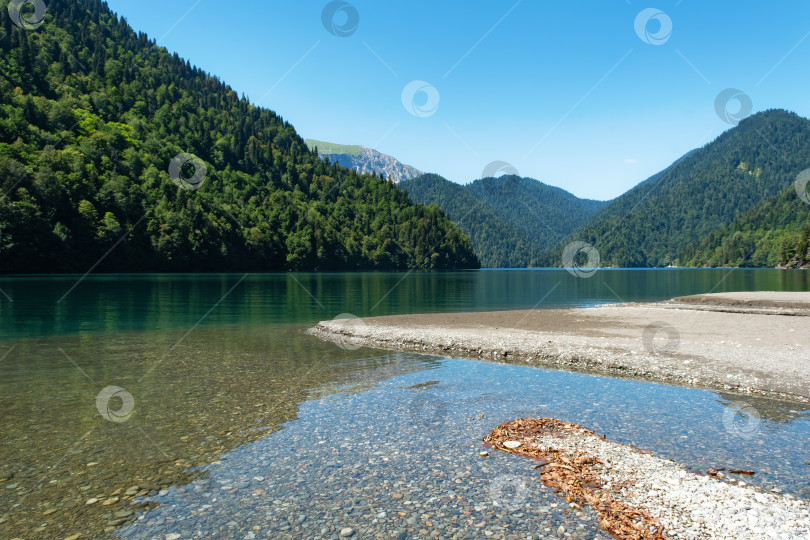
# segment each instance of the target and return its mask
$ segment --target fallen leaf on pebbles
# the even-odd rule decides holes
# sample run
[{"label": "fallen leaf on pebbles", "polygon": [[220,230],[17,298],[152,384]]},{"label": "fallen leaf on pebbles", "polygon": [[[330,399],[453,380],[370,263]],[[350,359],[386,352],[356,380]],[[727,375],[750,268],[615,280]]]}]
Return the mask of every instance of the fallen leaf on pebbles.
[{"label": "fallen leaf on pebbles", "polygon": [[810,538],[810,507],[806,502],[790,497],[764,493],[739,481],[731,483],[723,479],[721,469],[713,469],[705,474],[696,474],[677,464],[631,446],[609,441],[585,427],[551,418],[513,420],[497,427],[483,440],[495,449],[535,460],[541,481],[574,507],[588,505],[597,513],[599,526],[616,539],[663,540],[670,538],[766,539],[765,523],[779,523],[780,530],[789,532],[790,537]]}]

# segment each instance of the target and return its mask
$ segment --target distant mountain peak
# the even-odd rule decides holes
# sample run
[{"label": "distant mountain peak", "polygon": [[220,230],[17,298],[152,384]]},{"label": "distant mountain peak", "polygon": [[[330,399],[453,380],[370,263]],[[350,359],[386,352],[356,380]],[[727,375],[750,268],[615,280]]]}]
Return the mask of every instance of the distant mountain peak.
[{"label": "distant mountain peak", "polygon": [[344,145],[311,139],[304,140],[311,151],[317,148],[320,156],[329,158],[332,163],[336,162],[342,166],[353,169],[360,173],[384,175],[388,179],[395,183],[413,178],[423,174],[422,172],[411,166],[403,164],[393,157],[367,147],[359,145]]}]

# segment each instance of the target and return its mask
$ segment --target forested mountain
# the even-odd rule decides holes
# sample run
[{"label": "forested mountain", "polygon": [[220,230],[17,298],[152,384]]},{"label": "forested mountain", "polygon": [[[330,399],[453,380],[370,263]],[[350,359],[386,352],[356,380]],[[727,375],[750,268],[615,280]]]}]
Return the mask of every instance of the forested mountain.
[{"label": "forested mountain", "polygon": [[766,200],[742,214],[726,227],[712,233],[696,246],[691,244],[680,254],[679,263],[686,266],[774,267],[778,266],[795,268],[810,266],[810,204],[798,196],[795,187],[791,186],[775,197]]},{"label": "forested mountain", "polygon": [[579,198],[561,188],[552,186],[531,178],[524,178],[514,175],[505,175],[498,178],[486,178],[472,182],[466,186],[469,192],[522,233],[546,250],[556,245],[561,239],[587,222],[599,211],[606,206],[608,202]]},{"label": "forested mountain", "polygon": [[311,151],[316,151],[321,157],[327,157],[330,161],[363,174],[376,174],[395,183],[419,176],[422,172],[411,166],[403,164],[393,157],[364,146],[356,145],[342,145],[309,139],[304,140]]},{"label": "forested mountain", "polygon": [[484,267],[528,267],[536,264],[539,257],[601,209],[606,202],[579,199],[562,189],[546,185],[536,180],[512,175],[478,180],[466,185],[460,185],[432,173],[399,183],[413,200],[427,204],[434,203],[443,209],[469,236]]},{"label": "forested mountain", "polygon": [[469,239],[437,208],[414,204],[396,186],[371,175],[361,175],[315,156],[287,122],[270,110],[255,107],[215,76],[203,72],[130,27],[98,0],[48,1],[45,22],[35,30],[18,27],[6,15],[7,1],[0,0],[0,195],[0,272],[85,272],[100,259],[97,271],[197,271],[478,267]]},{"label": "forested mountain", "polygon": [[465,186],[452,182],[434,174],[426,174],[400,183],[400,187],[408,191],[410,197],[414,200],[437,205],[469,236],[482,265],[489,268],[504,267],[525,267],[544,250],[541,246],[532,241],[470,193]]},{"label": "forested mountain", "polygon": [[[690,244],[700,243],[712,233],[728,225],[743,213],[769,198],[774,197],[793,183],[798,173],[810,165],[810,120],[783,110],[769,110],[747,118],[709,144],[688,154],[666,169],[614,200],[579,231],[565,241],[582,240],[595,246],[600,253],[603,266],[653,267],[681,263],[681,253],[688,260],[691,256],[686,250]],[[546,265],[560,266],[562,245],[542,260]]]}]

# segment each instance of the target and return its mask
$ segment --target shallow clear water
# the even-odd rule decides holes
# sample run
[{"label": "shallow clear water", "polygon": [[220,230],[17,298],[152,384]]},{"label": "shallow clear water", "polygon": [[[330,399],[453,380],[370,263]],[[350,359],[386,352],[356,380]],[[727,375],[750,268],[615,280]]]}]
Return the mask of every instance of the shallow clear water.
[{"label": "shallow clear water", "polygon": [[[498,536],[544,536],[561,525],[585,538],[596,533],[589,515],[566,514],[559,500],[539,484],[529,464],[509,456],[478,457],[481,438],[499,423],[521,416],[552,416],[577,423],[701,470],[710,467],[753,469],[752,483],[810,498],[810,424],[805,406],[697,390],[516,366],[360,349],[345,350],[302,333],[311,323],[347,312],[360,316],[398,313],[582,306],[622,300],[658,300],[678,295],[727,290],[810,290],[809,273],[768,270],[601,270],[588,280],[558,270],[477,272],[162,276],[91,276],[75,285],[80,276],[0,278],[0,431],[0,476],[13,475],[0,485],[0,537],[64,538],[76,533],[162,539],[168,534],[225,538],[330,536],[349,526],[360,536],[475,536],[488,531]],[[114,417],[125,403],[120,392],[100,408],[97,402],[109,386],[121,387],[133,401],[130,416]],[[761,420],[734,413],[739,399],[753,406]],[[528,491],[514,491],[520,479],[528,483]],[[137,485],[132,501],[124,493]]]},{"label": "shallow clear water", "polygon": [[[744,435],[722,427],[729,402],[714,393],[591,376],[452,359],[435,362],[418,355],[396,354],[377,359],[378,365],[355,373],[343,391],[365,389],[360,393],[340,393],[302,404],[298,419],[285,425],[283,430],[226,454],[217,464],[205,467],[205,478],[156,498],[162,505],[145,519],[121,531],[122,538],[157,538],[176,530],[184,537],[205,537],[212,533],[241,538],[252,532],[258,536],[317,535],[328,528],[327,536],[348,525],[365,538],[382,531],[392,537],[411,528],[420,537],[437,530],[442,537],[488,531],[495,535],[548,536],[560,526],[588,537],[598,533],[594,521],[563,513],[565,505],[541,485],[529,461],[496,453],[489,457],[480,457],[481,440],[495,425],[519,417],[549,416],[588,425],[613,440],[629,442],[695,468],[756,469],[755,483],[808,495],[807,450],[794,444],[810,438],[810,425],[800,413],[785,411],[774,419],[762,418],[754,430]],[[388,378],[398,371],[394,366],[402,366],[402,370],[421,369]],[[529,487],[523,494],[517,489],[518,481]]]}]

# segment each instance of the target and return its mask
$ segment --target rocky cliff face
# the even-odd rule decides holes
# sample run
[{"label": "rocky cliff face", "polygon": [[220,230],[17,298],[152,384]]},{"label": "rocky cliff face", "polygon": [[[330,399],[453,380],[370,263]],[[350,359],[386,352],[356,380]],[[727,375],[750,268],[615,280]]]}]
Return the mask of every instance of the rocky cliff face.
[{"label": "rocky cliff face", "polygon": [[403,164],[394,158],[367,147],[360,147],[360,155],[348,154],[333,154],[321,153],[322,157],[328,157],[332,163],[336,161],[342,166],[354,169],[360,173],[366,173],[370,174],[375,172],[396,183],[419,176],[422,172],[413,167]]}]

